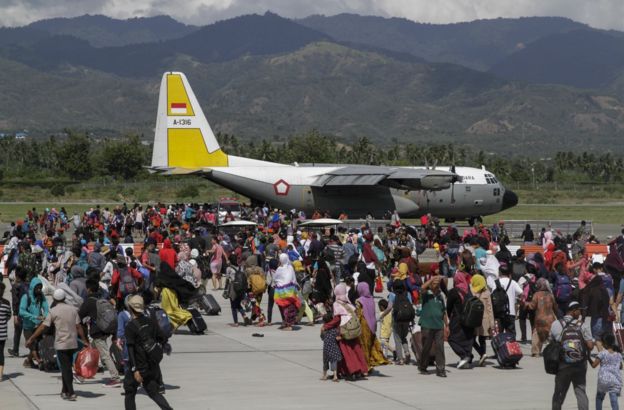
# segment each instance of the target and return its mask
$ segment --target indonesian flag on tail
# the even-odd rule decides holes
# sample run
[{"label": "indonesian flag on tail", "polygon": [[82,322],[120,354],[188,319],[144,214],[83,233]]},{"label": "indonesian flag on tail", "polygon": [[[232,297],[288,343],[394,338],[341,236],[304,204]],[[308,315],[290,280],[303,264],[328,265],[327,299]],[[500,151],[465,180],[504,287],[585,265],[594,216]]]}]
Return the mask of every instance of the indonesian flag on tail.
[{"label": "indonesian flag on tail", "polygon": [[171,105],[170,110],[171,114],[187,114],[187,104],[185,103],[171,103]]}]

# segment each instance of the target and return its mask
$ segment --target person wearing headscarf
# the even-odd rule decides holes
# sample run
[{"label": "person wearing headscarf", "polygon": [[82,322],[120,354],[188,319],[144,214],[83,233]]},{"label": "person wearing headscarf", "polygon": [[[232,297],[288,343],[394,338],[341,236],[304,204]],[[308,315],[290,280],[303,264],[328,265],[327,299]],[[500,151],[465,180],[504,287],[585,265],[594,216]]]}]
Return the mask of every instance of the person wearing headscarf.
[{"label": "person wearing headscarf", "polygon": [[198,288],[200,284],[196,279],[194,274],[193,265],[189,259],[190,252],[178,252],[178,263],[175,268],[175,272],[183,279],[187,281],[193,285],[193,287]]},{"label": "person wearing headscarf", "polygon": [[526,305],[527,308],[535,311],[535,324],[533,328],[531,353],[533,357],[538,357],[541,352],[543,344],[549,336],[552,323],[557,319],[555,311],[557,305],[549,284],[548,280],[544,278],[539,278],[536,283],[536,290],[530,302]]},{"label": "person wearing headscarf", "polygon": [[[358,338],[347,340],[341,338],[338,343],[343,357],[338,366],[338,371],[341,376],[353,379],[357,377],[368,377],[368,366]],[[341,283],[335,287],[334,291],[335,297],[335,301],[333,305],[333,319],[323,325],[323,329],[327,330],[342,326],[349,322],[356,313],[355,307],[350,302],[347,296],[347,288],[345,284]]]},{"label": "person wearing headscarf", "polygon": [[250,289],[253,296],[252,307],[252,321],[258,319],[258,326],[265,326],[265,317],[261,309],[261,304],[264,292],[267,290],[267,284],[264,271],[258,265],[258,255],[249,255],[245,261],[245,271],[248,281],[248,288]]},{"label": "person wearing headscarf", "polygon": [[171,268],[171,269],[175,269],[177,262],[177,255],[174,249],[173,250],[173,245],[170,239],[166,238],[163,243],[163,248],[159,252],[159,257],[162,262],[166,262]]},{"label": "person wearing headscarf", "polygon": [[313,284],[313,290],[310,298],[317,308],[319,312],[330,307],[330,301],[332,294],[332,290],[331,273],[326,263],[321,258],[316,263],[316,268],[314,269],[312,274],[314,279]]},{"label": "person wearing headscarf", "polygon": [[280,329],[285,330],[291,330],[295,324],[297,319],[297,314],[301,306],[301,301],[298,295],[298,290],[296,276],[287,254],[283,253],[279,256],[280,265],[273,274],[274,294],[274,299],[282,314],[283,322]]},{"label": "person wearing headscarf", "polygon": [[403,262],[399,263],[397,270],[393,270],[393,271],[391,275],[393,280],[402,281],[404,281],[408,276],[408,265]]},{"label": "person wearing headscarf", "polygon": [[361,281],[357,286],[357,292],[359,297],[356,301],[356,314],[360,322],[362,331],[359,338],[359,342],[362,348],[365,359],[368,365],[369,372],[376,366],[388,364],[388,362],[385,358],[379,341],[376,337],[377,320],[376,319],[374,298],[371,294],[367,283]]},{"label": "person wearing headscarf", "polygon": [[464,303],[467,299],[473,296],[470,292],[469,287],[470,276],[459,269],[455,274],[453,281],[453,288],[448,292],[447,305],[447,314],[449,318],[449,330],[448,343],[454,352],[461,358],[456,368],[463,369],[468,367],[473,358],[472,349],[475,339],[475,329],[466,327],[461,324],[461,319]]},{"label": "person wearing headscarf", "polygon": [[480,356],[479,362],[479,366],[484,366],[486,358],[486,338],[492,335],[495,325],[494,316],[490,292],[487,286],[486,280],[481,274],[476,274],[472,276],[469,289],[471,294],[476,297],[479,298],[484,305],[484,313],[481,327],[477,328],[475,341],[473,346]]}]

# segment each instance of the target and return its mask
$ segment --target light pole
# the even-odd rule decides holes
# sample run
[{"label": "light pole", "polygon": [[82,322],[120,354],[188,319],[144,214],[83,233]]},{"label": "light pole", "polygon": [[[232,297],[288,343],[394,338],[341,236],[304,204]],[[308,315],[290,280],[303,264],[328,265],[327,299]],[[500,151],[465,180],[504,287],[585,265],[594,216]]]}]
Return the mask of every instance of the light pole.
[{"label": "light pole", "polygon": [[534,190],[536,189],[535,174],[535,170],[534,165],[531,165],[532,179],[533,188]]}]

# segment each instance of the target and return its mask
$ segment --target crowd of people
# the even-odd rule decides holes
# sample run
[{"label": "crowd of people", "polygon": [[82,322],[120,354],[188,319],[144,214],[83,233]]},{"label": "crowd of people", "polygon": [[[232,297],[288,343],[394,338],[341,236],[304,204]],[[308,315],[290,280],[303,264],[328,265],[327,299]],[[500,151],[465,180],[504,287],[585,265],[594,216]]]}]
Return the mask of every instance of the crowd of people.
[{"label": "crowd of people", "polygon": [[[553,409],[560,409],[571,383],[581,408],[588,408],[585,386],[586,365],[601,366],[597,403],[608,395],[615,404],[621,388],[621,371],[614,371],[619,326],[624,292],[624,232],[609,243],[610,252],[606,258],[585,252],[585,245],[595,240],[584,223],[570,236],[545,228],[536,236],[528,224],[520,238],[510,238],[502,221],[489,228],[480,223],[461,232],[455,225],[443,226],[438,219],[426,215],[416,226],[404,224],[395,212],[386,225],[373,230],[366,224],[356,228],[304,229],[300,224],[306,217],[302,212],[243,207],[242,217],[258,222],[256,227],[226,232],[217,228],[218,213],[205,204],[150,205],[119,206],[112,209],[96,207],[68,218],[66,211],[46,210],[41,216],[33,208],[5,234],[5,268],[11,281],[12,304],[5,300],[0,305],[0,345],[3,355],[8,323],[13,316],[14,340],[8,354],[18,357],[22,333],[29,351],[23,366],[46,369],[49,364],[42,353],[47,340],[53,340],[63,378],[62,399],[75,400],[72,365],[79,347],[94,346],[110,376],[106,386],[124,386],[126,408],[132,408],[139,384],[161,408],[170,408],[164,397],[164,384],[158,361],[170,350],[169,337],[182,325],[201,333],[196,306],[208,313],[213,295],[227,299],[231,305],[232,326],[269,326],[279,323],[279,330],[292,331],[300,325],[319,326],[323,347],[322,379],[363,379],[378,373],[379,366],[416,364],[423,375],[433,366],[438,377],[447,377],[444,342],[452,348],[459,370],[488,365],[487,341],[504,333],[512,341],[531,345],[531,356],[540,357],[546,344],[562,346],[552,402]],[[542,251],[528,254],[521,248],[513,253],[509,250],[511,239],[542,247]],[[504,360],[497,348],[494,352],[501,366],[518,364]],[[589,330],[581,325],[586,317],[591,319]],[[114,311],[116,326],[110,324],[110,311]],[[590,357],[594,344],[599,353]]]}]

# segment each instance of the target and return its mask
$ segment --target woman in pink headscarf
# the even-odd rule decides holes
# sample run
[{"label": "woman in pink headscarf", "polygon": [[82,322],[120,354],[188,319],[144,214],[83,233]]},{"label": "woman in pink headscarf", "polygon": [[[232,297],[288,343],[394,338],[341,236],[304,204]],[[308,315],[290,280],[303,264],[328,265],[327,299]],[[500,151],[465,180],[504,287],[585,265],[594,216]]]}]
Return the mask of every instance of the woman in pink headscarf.
[{"label": "woman in pink headscarf", "polygon": [[[349,340],[339,339],[339,345],[343,358],[338,367],[339,374],[343,377],[353,378],[368,377],[368,365],[359,342],[359,338]],[[347,294],[347,289],[346,284],[342,283],[337,285],[334,291],[335,297],[335,301],[333,305],[333,310],[334,318],[330,321],[324,324],[323,329],[327,330],[345,325],[356,313],[355,307],[349,301]]]},{"label": "woman in pink headscarf", "polygon": [[359,297],[356,301],[356,313],[361,325],[362,331],[359,339],[369,371],[375,366],[384,365],[389,363],[384,356],[379,340],[376,337],[376,326],[377,324],[374,299],[370,292],[369,285],[364,282],[360,282],[357,286],[357,292]]},{"label": "woman in pink headscarf", "polygon": [[459,356],[460,360],[457,366],[458,369],[468,368],[473,358],[472,352],[472,348],[475,338],[475,329],[463,326],[461,322],[461,317],[465,301],[472,296],[469,290],[470,275],[461,269],[455,273],[453,280],[453,288],[448,292],[447,307],[447,314],[449,318],[449,331],[448,342],[453,351]]}]

